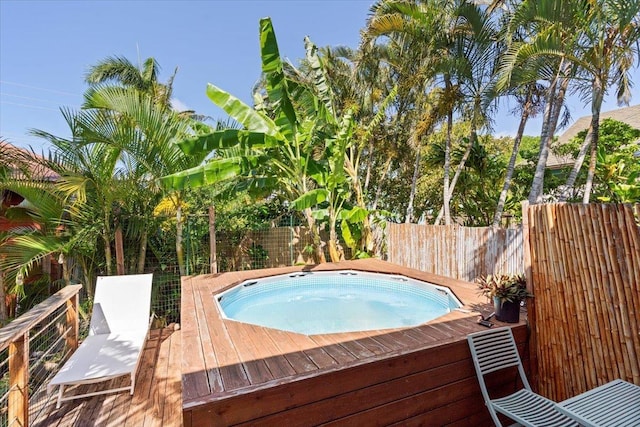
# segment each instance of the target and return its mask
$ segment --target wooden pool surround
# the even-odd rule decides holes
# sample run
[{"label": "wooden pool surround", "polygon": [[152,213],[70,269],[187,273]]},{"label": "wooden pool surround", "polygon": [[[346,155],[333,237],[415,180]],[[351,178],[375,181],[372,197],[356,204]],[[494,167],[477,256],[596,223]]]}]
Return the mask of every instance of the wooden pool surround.
[{"label": "wooden pool surround", "polygon": [[[183,426],[282,425],[287,427],[317,425],[492,425],[480,393],[466,340],[466,334],[485,329],[477,323],[480,309],[485,315],[492,311],[474,284],[402,267],[379,260],[371,259],[313,266],[303,266],[186,277],[182,279],[182,388]],[[420,326],[407,328],[307,336],[224,319],[212,296],[245,280],[301,271],[322,271],[343,269],[399,274],[450,288],[465,307]],[[512,325],[524,361],[529,360],[524,349],[527,339],[526,322]],[[496,390],[510,390],[515,386],[513,378],[496,378],[490,382]]]}]

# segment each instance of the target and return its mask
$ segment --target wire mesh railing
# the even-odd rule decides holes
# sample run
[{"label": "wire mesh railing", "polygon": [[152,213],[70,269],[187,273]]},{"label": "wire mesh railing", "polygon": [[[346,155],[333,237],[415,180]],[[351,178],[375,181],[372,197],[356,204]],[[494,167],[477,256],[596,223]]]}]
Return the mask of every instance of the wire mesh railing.
[{"label": "wire mesh railing", "polygon": [[79,325],[78,312],[78,295],[81,285],[73,285],[65,288],[33,308],[28,312],[0,330],[0,426],[24,426],[47,415],[47,407],[54,398],[47,393],[46,387],[48,383],[78,344]]}]

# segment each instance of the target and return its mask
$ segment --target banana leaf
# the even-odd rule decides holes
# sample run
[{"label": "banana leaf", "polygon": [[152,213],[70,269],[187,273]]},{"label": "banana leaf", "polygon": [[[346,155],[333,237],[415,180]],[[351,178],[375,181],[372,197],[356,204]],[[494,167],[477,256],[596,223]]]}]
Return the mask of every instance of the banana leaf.
[{"label": "banana leaf", "polygon": [[264,18],[260,20],[260,44],[261,50],[262,70],[265,77],[267,94],[270,101],[274,106],[276,117],[275,122],[289,142],[294,134],[298,123],[295,110],[291,101],[283,68],[283,64],[280,55],[275,33],[270,18]]},{"label": "banana leaf", "polygon": [[260,162],[264,162],[265,158],[261,156],[241,156],[213,160],[208,163],[160,178],[160,185],[167,190],[180,190],[188,188],[195,188],[203,186],[210,185],[237,177],[255,168]]},{"label": "banana leaf", "polygon": [[210,100],[242,125],[248,130],[255,132],[259,132],[274,137],[281,137],[280,133],[272,120],[261,114],[237,98],[225,91],[210,83],[208,83],[206,92]]},{"label": "banana leaf", "polygon": [[225,149],[237,146],[247,149],[252,148],[268,148],[278,146],[277,140],[273,137],[264,133],[245,130],[231,129],[225,129],[194,137],[178,142],[179,147],[185,154],[190,155],[197,153],[209,153],[217,149]]},{"label": "banana leaf", "polygon": [[293,207],[298,210],[302,210],[316,206],[321,203],[325,201],[329,198],[329,193],[326,189],[318,188],[319,189],[314,189],[307,192],[292,202]]}]

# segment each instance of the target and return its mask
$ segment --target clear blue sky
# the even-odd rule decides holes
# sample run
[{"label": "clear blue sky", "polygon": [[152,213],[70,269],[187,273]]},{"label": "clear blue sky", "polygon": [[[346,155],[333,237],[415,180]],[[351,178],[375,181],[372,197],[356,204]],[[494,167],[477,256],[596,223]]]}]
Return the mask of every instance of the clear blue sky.
[{"label": "clear blue sky", "polygon": [[[358,45],[360,29],[365,25],[373,0],[322,0],[148,1],[48,0],[38,1],[0,0],[0,135],[19,147],[33,146],[38,152],[43,142],[27,134],[29,129],[36,128],[61,136],[68,136],[69,131],[59,110],[60,106],[79,108],[85,88],[84,75],[89,66],[109,56],[124,56],[136,64],[153,55],[161,66],[160,81],[166,81],[176,67],[180,67],[174,83],[174,99],[180,106],[221,119],[223,114],[211,104],[205,94],[206,83],[211,82],[250,103],[251,88],[260,76],[258,25],[260,17],[270,16],[273,21],[282,56],[295,63],[304,56],[303,39],[308,34],[317,46]],[[519,119],[510,115],[504,107],[494,126],[496,134],[515,134]],[[583,102],[575,98],[570,103],[573,120],[589,113]],[[633,79],[636,83],[632,105],[640,102],[640,72],[636,68]],[[535,120],[527,128],[527,134],[539,134],[540,122]],[[611,95],[604,106],[603,112],[617,107]]]}]

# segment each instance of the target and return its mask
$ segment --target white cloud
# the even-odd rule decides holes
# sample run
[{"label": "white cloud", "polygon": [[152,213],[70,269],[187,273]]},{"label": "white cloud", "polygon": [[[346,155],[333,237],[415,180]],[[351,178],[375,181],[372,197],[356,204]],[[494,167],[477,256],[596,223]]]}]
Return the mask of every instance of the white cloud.
[{"label": "white cloud", "polygon": [[171,98],[170,102],[173,110],[179,112],[190,110],[191,110],[187,105],[178,99],[176,98]]}]

